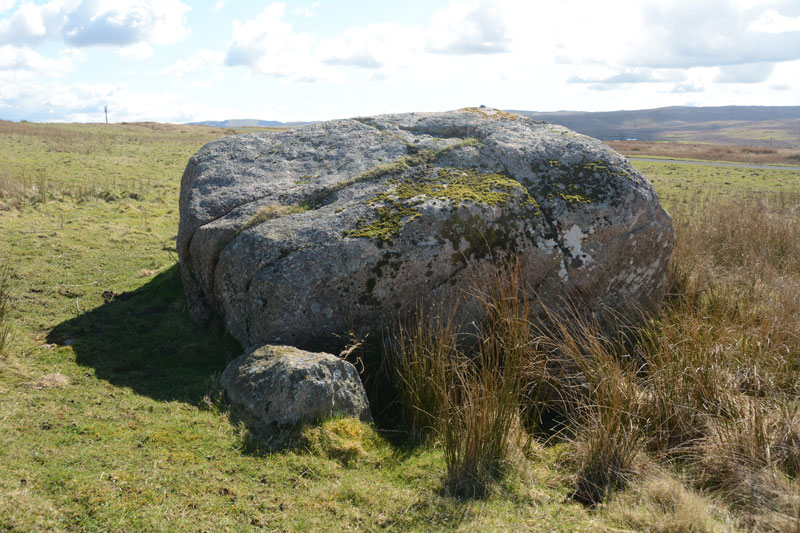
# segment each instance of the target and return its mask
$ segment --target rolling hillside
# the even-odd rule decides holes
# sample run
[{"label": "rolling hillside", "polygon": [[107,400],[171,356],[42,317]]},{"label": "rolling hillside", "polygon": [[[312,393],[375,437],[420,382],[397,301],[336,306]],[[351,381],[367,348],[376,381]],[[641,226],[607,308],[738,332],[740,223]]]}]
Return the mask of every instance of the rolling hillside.
[{"label": "rolling hillside", "polygon": [[604,140],[620,140],[633,139],[645,141],[694,141],[727,144],[790,147],[800,146],[800,106],[724,106],[720,107],[669,107],[641,110],[602,112],[589,112],[571,111],[543,112],[516,110],[511,111],[540,120],[562,125],[581,133]]},{"label": "rolling hillside", "polygon": [[204,121],[188,123],[188,125],[200,125],[221,128],[263,127],[276,128],[286,128],[295,127],[311,123],[312,122],[283,122],[271,120],[247,119],[230,119],[219,121]]},{"label": "rolling hillside", "polygon": [[[719,107],[666,107],[653,109],[600,112],[568,111],[546,112],[515,110],[510,111],[567,127],[573,130],[602,140],[679,141],[701,142],[745,146],[769,146],[787,148],[800,147],[800,106],[723,106]],[[313,122],[283,122],[271,120],[247,119],[195,122],[190,124],[226,128],[259,127],[284,128],[301,126]]]}]

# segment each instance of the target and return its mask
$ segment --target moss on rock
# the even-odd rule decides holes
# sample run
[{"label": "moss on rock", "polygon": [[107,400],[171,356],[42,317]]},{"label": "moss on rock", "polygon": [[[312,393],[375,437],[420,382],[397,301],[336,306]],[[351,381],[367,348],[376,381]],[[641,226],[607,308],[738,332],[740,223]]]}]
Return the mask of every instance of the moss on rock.
[{"label": "moss on rock", "polygon": [[[509,220],[502,218],[491,225],[478,214],[472,214],[464,218],[455,213],[445,221],[440,237],[449,241],[455,251],[450,258],[451,263],[465,265],[470,258],[484,258],[496,249],[507,249],[515,247],[515,243],[511,237],[512,232],[509,224]],[[466,244],[462,251],[462,240]]]},{"label": "moss on rock", "polygon": [[604,160],[589,160],[585,159],[573,164],[566,164],[554,158],[541,164],[534,170],[544,178],[543,182],[537,192],[541,198],[551,201],[559,199],[572,205],[583,205],[606,200],[617,195],[620,184],[613,178],[626,177],[634,181],[639,180],[625,169],[621,169]]},{"label": "moss on rock", "polygon": [[462,111],[478,114],[484,118],[490,118],[495,119],[500,118],[513,121],[520,120],[523,116],[491,108],[467,107],[459,110]]},{"label": "moss on rock", "polygon": [[358,221],[356,229],[345,232],[347,237],[365,237],[383,241],[389,241],[398,234],[402,226],[422,215],[419,207],[425,200],[434,199],[449,201],[455,208],[467,203],[479,203],[487,205],[498,205],[506,203],[516,196],[521,196],[523,205],[535,208],[538,215],[538,205],[535,199],[529,195],[527,189],[517,181],[503,173],[487,173],[474,169],[461,169],[449,167],[426,169],[424,175],[393,179],[389,182],[395,187],[391,190],[377,195],[367,203],[378,206],[375,211],[377,216],[373,219],[363,219]]},{"label": "moss on rock", "polygon": [[376,179],[388,176],[400,174],[411,168],[432,164],[447,154],[458,149],[480,145],[480,140],[473,138],[467,138],[463,140],[437,150],[421,149],[413,144],[407,144],[408,154],[390,163],[378,165],[357,175],[349,180],[345,180],[337,185],[335,189],[340,190],[353,184]]},{"label": "moss on rock", "polygon": [[287,215],[302,212],[308,210],[308,206],[297,204],[284,205],[272,203],[261,207],[247,220],[237,232],[238,233],[262,223],[268,220]]}]

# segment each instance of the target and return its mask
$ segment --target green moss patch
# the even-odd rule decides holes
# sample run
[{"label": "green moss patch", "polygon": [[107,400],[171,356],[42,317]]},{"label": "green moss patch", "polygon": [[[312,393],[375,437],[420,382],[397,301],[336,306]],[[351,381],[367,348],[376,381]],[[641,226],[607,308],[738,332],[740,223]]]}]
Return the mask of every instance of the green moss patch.
[{"label": "green moss patch", "polygon": [[570,204],[589,204],[593,202],[592,198],[581,193],[581,189],[573,183],[565,184],[565,189],[556,193],[548,193],[548,200],[554,200],[556,196],[569,203]]},{"label": "green moss patch", "polygon": [[413,144],[407,144],[408,155],[390,163],[379,165],[363,172],[350,180],[341,183],[337,188],[339,189],[360,182],[376,179],[387,176],[400,174],[410,168],[431,164],[450,152],[467,147],[480,145],[480,141],[474,138],[468,138],[457,143],[437,150],[421,149],[417,146]]},{"label": "green moss patch", "polygon": [[245,230],[272,219],[282,216],[306,211],[310,207],[299,204],[281,205],[283,204],[268,204],[258,209],[244,224],[238,231],[237,234]]},{"label": "green moss patch", "polygon": [[[477,213],[464,218],[455,214],[447,219],[441,232],[440,239],[449,241],[455,251],[451,257],[451,263],[465,265],[468,259],[473,257],[480,258],[485,257],[497,249],[507,249],[515,247],[515,243],[511,237],[508,218],[502,218],[495,224],[489,224]],[[461,251],[462,240],[466,243],[466,247]]]},{"label": "green moss patch", "polygon": [[457,207],[466,203],[480,203],[488,205],[497,205],[506,203],[516,194],[523,194],[523,203],[537,208],[536,200],[530,196],[523,185],[506,175],[498,173],[483,173],[474,169],[460,169],[447,167],[436,169],[422,177],[413,177],[402,179],[394,179],[389,182],[395,187],[390,191],[378,194],[368,202],[372,205],[378,205],[375,219],[363,219],[358,222],[356,229],[345,232],[346,236],[371,238],[381,241],[391,241],[405,224],[420,216],[419,206],[427,199],[445,200]]},{"label": "green moss patch", "polygon": [[560,161],[553,159],[539,165],[536,171],[545,177],[545,181],[538,191],[542,198],[553,201],[559,198],[571,205],[591,204],[614,196],[619,187],[618,181],[610,178],[618,178],[623,177],[634,181],[638,181],[635,175],[623,168],[616,168],[606,161],[602,160],[583,160],[575,164],[567,165]]}]

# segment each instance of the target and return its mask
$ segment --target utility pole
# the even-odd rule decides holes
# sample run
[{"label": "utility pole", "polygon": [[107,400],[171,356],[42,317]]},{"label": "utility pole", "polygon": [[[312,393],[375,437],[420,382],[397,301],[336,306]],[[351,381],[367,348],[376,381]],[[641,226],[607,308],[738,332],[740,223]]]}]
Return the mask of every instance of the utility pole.
[{"label": "utility pole", "polygon": [[104,106],[105,116],[105,123],[108,124],[108,119],[107,106],[108,105]]}]

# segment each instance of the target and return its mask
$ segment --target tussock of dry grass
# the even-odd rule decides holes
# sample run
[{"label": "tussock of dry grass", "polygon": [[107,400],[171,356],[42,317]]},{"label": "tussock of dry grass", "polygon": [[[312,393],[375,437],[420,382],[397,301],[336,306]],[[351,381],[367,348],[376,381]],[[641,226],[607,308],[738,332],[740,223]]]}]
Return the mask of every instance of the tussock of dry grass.
[{"label": "tussock of dry grass", "polygon": [[707,496],[692,491],[685,486],[685,481],[666,472],[655,472],[646,476],[638,483],[632,486],[629,492],[613,497],[603,511],[612,523],[637,531],[647,531],[663,533],[716,532],[738,531],[737,523],[734,518]]},{"label": "tussock of dry grass", "polygon": [[29,386],[36,389],[43,389],[64,388],[70,386],[70,379],[59,373],[51,373],[40,377]]},{"label": "tussock of dry grass", "polygon": [[[472,353],[462,350],[461,333],[452,321],[420,321],[400,334],[399,372],[406,386],[404,399],[413,429],[435,428],[448,460],[448,482],[451,487],[477,478],[492,481],[481,469],[509,459],[519,440],[496,445],[497,432],[523,427],[509,422],[496,427],[489,414],[503,409],[503,420],[523,419],[530,437],[540,436],[541,413],[558,412],[565,420],[560,434],[571,437],[573,451],[568,464],[574,476],[573,499],[593,506],[640,478],[639,463],[646,458],[667,464],[677,460],[684,468],[689,486],[710,491],[737,510],[745,527],[797,524],[800,453],[800,252],[800,196],[776,195],[739,198],[733,203],[688,204],[674,216],[679,240],[669,272],[670,291],[661,312],[632,324],[610,315],[600,323],[565,305],[557,311],[530,302],[515,276],[493,278],[479,285],[490,289],[477,293],[490,325],[479,330]],[[664,488],[661,500],[650,501],[651,513],[673,514],[663,531],[720,531],[720,522],[710,518],[709,506],[687,488]],[[479,450],[493,450],[486,458]]]},{"label": "tussock of dry grass", "polygon": [[659,451],[687,458],[696,485],[713,490],[741,508],[763,528],[763,512],[768,509],[772,519],[798,525],[796,510],[797,465],[799,420],[800,320],[800,198],[796,195],[774,195],[742,198],[701,209],[688,208],[674,215],[679,238],[670,269],[671,293],[657,326],[649,332],[649,345],[645,353],[651,362],[644,388],[650,411],[648,417],[654,424],[651,441]]},{"label": "tussock of dry grass", "polygon": [[347,466],[369,458],[371,453],[382,446],[382,441],[373,428],[353,418],[332,418],[318,425],[310,425],[303,428],[301,432],[301,446],[311,452],[330,459],[338,461]]},{"label": "tussock of dry grass", "polygon": [[11,273],[10,269],[7,265],[0,262],[0,358],[2,358],[10,335],[11,327],[11,307],[12,303],[11,284]]},{"label": "tussock of dry grass", "polygon": [[451,309],[445,317],[421,314],[411,326],[399,329],[395,338],[397,349],[394,355],[406,416],[413,434],[419,437],[438,437],[444,452],[447,469],[445,485],[449,493],[461,497],[484,497],[492,483],[501,476],[521,441],[520,408],[522,401],[524,368],[532,353],[530,309],[521,286],[519,265],[513,262],[504,270],[486,273],[480,285],[470,296],[482,309],[484,318],[476,332],[466,334],[459,330],[454,319],[458,309]]}]

